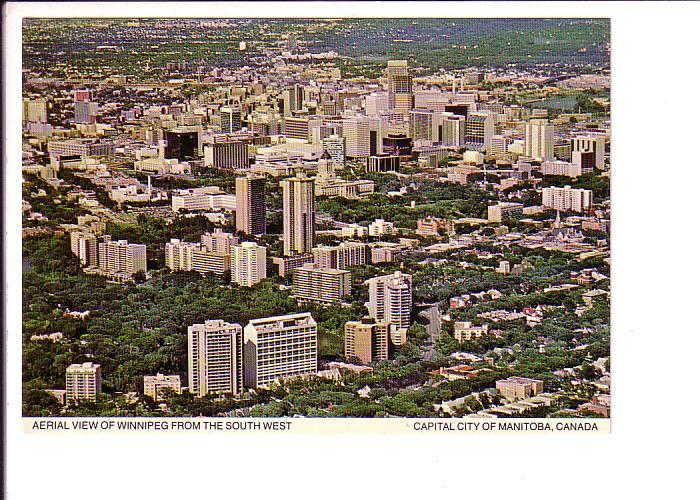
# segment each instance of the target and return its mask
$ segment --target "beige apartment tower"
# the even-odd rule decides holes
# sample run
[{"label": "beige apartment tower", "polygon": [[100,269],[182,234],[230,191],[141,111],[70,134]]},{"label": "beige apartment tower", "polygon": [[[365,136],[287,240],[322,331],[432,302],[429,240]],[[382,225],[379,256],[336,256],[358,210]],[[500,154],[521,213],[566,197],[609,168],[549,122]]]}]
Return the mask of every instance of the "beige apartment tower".
[{"label": "beige apartment tower", "polygon": [[369,301],[366,305],[370,316],[379,322],[389,323],[391,327],[391,340],[394,345],[402,345],[406,340],[407,331],[410,326],[412,307],[412,276],[398,271],[393,274],[371,278],[366,282],[369,286]]},{"label": "beige apartment tower", "polygon": [[316,214],[314,184],[314,180],[302,173],[297,176],[281,181],[283,192],[283,231],[284,255],[290,255],[311,253],[315,240],[315,222]]},{"label": "beige apartment tower", "polygon": [[91,362],[87,362],[80,364],[71,364],[66,370],[66,401],[75,401],[84,400],[95,401],[97,394],[101,393],[102,383],[102,379],[101,368],[99,364],[94,364]]},{"label": "beige apartment tower", "polygon": [[359,321],[350,321],[345,323],[345,356],[347,359],[356,358],[364,364],[370,364],[389,359],[389,340],[390,326],[388,323],[376,322],[372,317],[366,317]]},{"label": "beige apartment tower", "polygon": [[266,247],[258,245],[253,242],[244,242],[240,244],[232,247],[231,262],[231,281],[241,286],[247,287],[251,287],[255,285],[266,278],[267,271],[266,262]]},{"label": "beige apartment tower", "polygon": [[228,323],[222,320],[207,320],[202,324],[196,324],[188,327],[188,374],[189,392],[200,397],[210,394],[237,394],[242,389],[243,375],[243,354],[242,327],[235,323]]}]

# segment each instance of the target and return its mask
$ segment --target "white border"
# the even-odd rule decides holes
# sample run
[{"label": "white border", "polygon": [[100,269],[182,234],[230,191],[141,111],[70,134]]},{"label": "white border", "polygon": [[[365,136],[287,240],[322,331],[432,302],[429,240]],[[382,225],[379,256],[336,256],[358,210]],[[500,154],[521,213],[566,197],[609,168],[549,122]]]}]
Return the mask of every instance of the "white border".
[{"label": "white border", "polygon": [[[613,97],[613,369],[614,391],[613,432],[610,436],[520,436],[438,435],[390,436],[170,435],[70,435],[22,434],[19,416],[20,384],[20,329],[21,265],[6,266],[8,329],[7,398],[8,443],[7,484],[12,499],[58,498],[200,498],[251,494],[264,497],[304,495],[343,498],[386,495],[413,498],[447,495],[536,498],[661,498],[690,498],[697,489],[689,482],[696,474],[697,458],[683,455],[683,446],[696,432],[695,368],[698,351],[697,303],[698,263],[696,192],[700,183],[696,146],[698,107],[699,3],[504,2],[488,3],[296,3],[166,4],[159,3],[5,4],[6,131],[17,137],[21,97],[20,81],[8,72],[20,66],[21,16],[58,17],[86,16],[131,17],[145,16],[198,17],[210,11],[213,17],[345,17],[612,17]],[[19,212],[20,144],[6,139],[6,254],[9,264],[21,262],[21,220]]]}]

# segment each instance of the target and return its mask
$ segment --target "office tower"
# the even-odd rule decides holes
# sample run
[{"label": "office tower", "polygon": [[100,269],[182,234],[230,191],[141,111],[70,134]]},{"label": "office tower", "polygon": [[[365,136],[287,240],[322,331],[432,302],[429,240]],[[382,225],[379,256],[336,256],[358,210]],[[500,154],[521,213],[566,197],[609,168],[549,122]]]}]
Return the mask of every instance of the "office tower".
[{"label": "office tower", "polygon": [[296,177],[286,179],[280,182],[283,189],[283,229],[284,255],[310,253],[315,243],[315,221],[316,215],[314,185],[314,180],[307,177],[303,172]]},{"label": "office tower", "polygon": [[48,102],[44,99],[23,99],[23,121],[35,123],[47,123],[48,119]]},{"label": "office tower", "polygon": [[387,172],[391,171],[400,172],[400,157],[398,156],[386,154],[380,154],[382,155],[371,156],[366,159],[366,172],[370,173],[377,172]]},{"label": "office tower", "polygon": [[98,246],[98,240],[95,234],[86,232],[75,231],[70,234],[71,242],[71,249],[72,253],[79,257],[82,266],[87,267],[94,267],[98,266],[98,257],[99,253]]},{"label": "office tower", "polygon": [[488,211],[488,221],[500,223],[512,220],[516,220],[523,216],[523,203],[503,202],[498,202],[496,205],[488,206],[487,213]]},{"label": "office tower", "polygon": [[471,113],[466,117],[465,126],[465,144],[469,147],[481,150],[485,149],[490,145],[491,140],[495,133],[495,123],[492,113],[486,112]]},{"label": "office tower", "polygon": [[502,135],[493,135],[490,142],[487,147],[487,153],[493,155],[504,154],[508,152],[508,147],[511,142],[510,138],[506,137]]},{"label": "office tower", "polygon": [[165,246],[165,266],[172,271],[192,271],[192,254],[194,250],[200,249],[201,245],[198,243],[185,242],[178,239],[171,239]]},{"label": "office tower", "polygon": [[375,116],[381,112],[389,110],[389,97],[387,93],[373,93],[365,97],[365,112],[367,116]]},{"label": "office tower", "polygon": [[525,156],[542,161],[550,161],[554,159],[554,126],[549,123],[547,119],[531,119],[526,123],[525,144]]},{"label": "office tower", "polygon": [[210,394],[238,394],[243,388],[243,351],[242,328],[239,324],[226,322],[222,320],[207,320],[202,324],[195,324],[188,327],[188,372],[189,392],[200,397]]},{"label": "office tower", "polygon": [[574,165],[578,166],[583,174],[592,173],[596,167],[596,151],[576,151],[571,154],[571,161]]},{"label": "office tower", "polygon": [[75,101],[74,119],[75,123],[95,123],[97,115],[98,109],[98,104],[94,102],[86,101]]},{"label": "office tower", "polygon": [[222,107],[220,110],[220,115],[221,125],[220,123],[221,132],[227,134],[233,133],[241,129],[242,124],[241,121],[241,109],[232,107]]},{"label": "office tower", "polygon": [[231,281],[241,286],[249,287],[253,286],[266,278],[267,269],[266,264],[266,246],[260,246],[253,242],[244,242],[239,245],[233,246],[231,256]]},{"label": "office tower", "polygon": [[289,95],[289,107],[292,112],[296,111],[300,111],[303,107],[304,99],[304,85],[295,84],[287,89]]},{"label": "office tower", "polygon": [[399,61],[388,61],[386,71],[388,83],[388,100],[389,108],[402,112],[407,113],[413,108],[412,78],[409,72],[407,60]]},{"label": "office tower", "polygon": [[236,230],[249,235],[261,235],[266,233],[266,213],[265,190],[265,177],[250,175],[243,177],[236,177]]},{"label": "office tower", "polygon": [[208,167],[237,169],[244,170],[250,168],[250,163],[248,153],[248,147],[244,142],[238,141],[232,141],[230,142],[220,142],[205,145],[203,149],[204,153],[204,165]]},{"label": "office tower", "polygon": [[346,152],[345,142],[345,138],[336,135],[332,135],[321,140],[323,149],[338,166],[344,165]]},{"label": "office tower", "polygon": [[66,368],[66,400],[71,401],[86,400],[95,401],[97,394],[102,393],[102,377],[100,365],[90,362],[86,362],[81,364],[72,364]]},{"label": "office tower", "polygon": [[165,131],[165,137],[166,145],[164,153],[164,158],[169,159],[174,158],[183,161],[196,159],[198,155],[199,133],[196,131],[177,129]]},{"label": "office tower", "polygon": [[182,392],[180,377],[179,375],[164,375],[159,373],[154,376],[144,376],[144,394],[150,397],[156,401],[162,400],[167,391],[171,391],[176,394],[181,394]]},{"label": "office tower", "polygon": [[546,187],[542,189],[542,205],[549,208],[564,211],[570,210],[576,212],[582,212],[590,208],[592,204],[592,191],[584,189],[574,189],[569,186],[562,187]]},{"label": "office tower", "polygon": [[368,118],[359,116],[357,117],[349,118],[343,120],[343,136],[345,139],[345,153],[346,157],[355,158],[366,157],[370,155],[370,127]]},{"label": "office tower", "polygon": [[313,264],[307,264],[292,271],[292,297],[299,301],[307,301],[328,304],[340,302],[345,297],[351,295],[351,272],[338,269],[316,269]]},{"label": "office tower", "polygon": [[354,242],[344,242],[336,246],[321,246],[313,248],[312,252],[314,257],[314,266],[319,269],[346,269],[353,266],[363,265],[367,263],[368,245],[364,243]]},{"label": "office tower", "polygon": [[317,354],[318,350],[317,325],[309,312],[281,316],[256,319],[250,321],[244,330],[245,350],[245,386],[253,388],[264,387],[281,378],[317,373]]},{"label": "office tower", "polygon": [[369,301],[366,305],[370,316],[380,322],[385,322],[391,324],[391,335],[392,343],[399,345],[405,343],[407,330],[410,326],[412,306],[412,277],[398,271],[392,274],[373,278],[366,281],[369,285]]},{"label": "office tower", "polygon": [[404,134],[394,133],[388,133],[386,137],[383,138],[383,153],[387,153],[400,156],[410,157],[412,153],[412,140]]},{"label": "office tower", "polygon": [[593,152],[595,159],[595,168],[602,170],[604,168],[605,148],[605,136],[601,134],[588,134],[577,136],[571,139],[571,145],[572,157],[575,152]]},{"label": "office tower", "polygon": [[409,135],[414,141],[422,140],[429,141],[433,141],[433,117],[434,115],[432,111],[424,110],[412,110],[409,114]]},{"label": "office tower", "polygon": [[201,242],[202,246],[206,251],[227,254],[231,254],[231,246],[238,244],[239,238],[231,233],[225,232],[220,228],[215,228],[214,233],[207,232],[201,236]]},{"label": "office tower", "polygon": [[307,116],[297,117],[289,116],[284,118],[283,122],[284,130],[284,135],[289,138],[309,141],[311,136],[311,128],[313,124],[319,124],[317,120],[312,120]]},{"label": "office tower", "polygon": [[146,272],[146,245],[140,244],[130,244],[127,240],[111,241],[111,236],[105,236],[105,241],[99,243],[99,266],[101,270],[113,275],[122,275],[131,276],[138,272]]},{"label": "office tower", "polygon": [[436,137],[438,142],[447,147],[460,147],[464,146],[465,134],[465,117],[451,113],[440,113],[436,118],[435,123],[437,130]]},{"label": "office tower", "polygon": [[360,321],[350,321],[345,323],[344,328],[345,335],[344,339],[345,355],[346,359],[357,358],[362,364],[370,364],[389,359],[389,323],[376,322],[372,317],[365,317]]}]

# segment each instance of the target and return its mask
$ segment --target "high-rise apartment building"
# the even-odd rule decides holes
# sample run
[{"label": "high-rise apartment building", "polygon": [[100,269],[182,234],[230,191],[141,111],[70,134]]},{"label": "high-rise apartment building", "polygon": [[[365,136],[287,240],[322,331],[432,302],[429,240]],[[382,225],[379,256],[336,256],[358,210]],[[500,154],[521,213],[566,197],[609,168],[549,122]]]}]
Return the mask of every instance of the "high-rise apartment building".
[{"label": "high-rise apartment building", "polygon": [[389,108],[395,110],[402,112],[407,113],[413,108],[413,98],[412,79],[408,67],[408,62],[404,60],[390,60],[387,64],[386,72],[388,84],[388,100]]},{"label": "high-rise apartment building", "polygon": [[554,159],[554,126],[549,123],[547,119],[531,119],[526,123],[525,140],[525,155],[531,158],[542,161],[550,161]]},{"label": "high-rise apartment building", "polygon": [[391,324],[391,340],[396,345],[401,345],[405,342],[407,330],[410,326],[412,307],[412,276],[398,271],[393,274],[375,277],[367,280],[369,287],[369,301],[366,305],[370,316],[380,322],[385,322]]},{"label": "high-rise apartment building", "polygon": [[316,214],[314,184],[314,180],[302,173],[295,177],[280,181],[283,191],[283,231],[284,255],[288,255],[310,253],[315,243],[315,222]]},{"label": "high-rise apartment building", "polygon": [[171,239],[165,246],[165,266],[172,271],[192,271],[192,252],[201,248],[199,243],[186,242],[178,239]]},{"label": "high-rise apartment building", "polygon": [[245,350],[245,386],[255,388],[267,386],[278,379],[293,376],[317,373],[318,356],[317,324],[309,312],[251,320],[244,330]]},{"label": "high-rise apartment building", "polygon": [[100,365],[90,362],[86,362],[81,364],[72,364],[66,368],[66,400],[71,401],[86,400],[95,401],[97,394],[102,393],[102,375]]},{"label": "high-rise apartment building", "polygon": [[98,259],[99,253],[97,236],[90,232],[74,231],[70,234],[71,242],[71,249],[72,253],[79,257],[82,267],[97,267],[99,264]]},{"label": "high-rise apartment building", "polygon": [[266,258],[266,246],[260,246],[253,242],[244,242],[239,245],[232,246],[231,256],[231,281],[241,286],[249,287],[253,286],[266,278],[267,273]]},{"label": "high-rise apartment building", "polygon": [[48,123],[48,104],[46,99],[23,99],[23,121],[35,123]]},{"label": "high-rise apartment building", "polygon": [[219,253],[230,254],[231,252],[231,247],[239,243],[239,238],[231,233],[225,232],[220,228],[215,228],[213,232],[207,232],[201,236],[201,245],[206,251]]},{"label": "high-rise apartment building", "polygon": [[236,177],[236,229],[246,234],[253,235],[261,235],[266,233],[265,177],[249,175],[251,176]]},{"label": "high-rise apartment building", "polygon": [[336,246],[321,246],[313,248],[312,253],[314,257],[314,266],[319,269],[346,269],[353,266],[363,265],[367,263],[368,245],[364,243],[356,242],[343,242]]},{"label": "high-rise apartment building", "polygon": [[591,190],[570,188],[571,186],[562,187],[546,187],[542,189],[542,205],[549,208],[564,211],[582,212],[589,209],[592,204],[593,194]]},{"label": "high-rise apartment building", "polygon": [[351,275],[350,271],[335,269],[316,269],[313,264],[307,264],[292,271],[292,297],[302,302],[305,301],[327,304],[340,302],[345,297],[351,295]]},{"label": "high-rise apartment building", "polygon": [[99,243],[99,266],[101,270],[112,275],[122,275],[131,276],[139,272],[146,272],[147,267],[146,245],[129,243],[125,240],[111,241],[111,236],[104,236],[105,241]]},{"label": "high-rise apartment building", "polygon": [[243,384],[243,350],[242,327],[235,323],[228,323],[222,320],[207,320],[202,324],[196,324],[188,327],[188,372],[189,392],[200,397],[210,394],[236,394],[242,390]]},{"label": "high-rise apartment building", "polygon": [[390,328],[388,323],[376,322],[372,317],[366,317],[359,321],[350,321],[345,323],[344,328],[344,350],[346,359],[356,358],[364,364],[370,364],[389,359],[389,338]]}]

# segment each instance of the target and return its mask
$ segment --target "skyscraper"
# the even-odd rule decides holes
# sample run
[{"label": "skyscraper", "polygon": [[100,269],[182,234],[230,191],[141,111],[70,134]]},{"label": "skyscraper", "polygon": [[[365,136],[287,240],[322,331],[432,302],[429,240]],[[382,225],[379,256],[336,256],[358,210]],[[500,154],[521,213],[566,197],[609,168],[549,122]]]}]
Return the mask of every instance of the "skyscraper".
[{"label": "skyscraper", "polygon": [[225,134],[229,134],[237,131],[241,129],[241,112],[240,108],[230,107],[222,107],[220,110],[221,132]]},{"label": "skyscraper", "polygon": [[244,330],[245,350],[245,386],[255,388],[266,386],[280,378],[313,373],[317,371],[318,360],[317,325],[309,312],[282,316],[263,318],[251,320]]},{"label": "skyscraper", "polygon": [[266,233],[265,177],[249,175],[250,176],[240,177],[236,177],[236,229],[246,234],[253,235],[261,235]]},{"label": "skyscraper", "polygon": [[412,307],[412,276],[398,271],[390,275],[380,276],[367,280],[369,287],[369,301],[366,305],[370,316],[380,322],[385,322],[391,324],[391,335],[392,343],[399,345],[405,343],[407,330],[410,326]]},{"label": "skyscraper", "polygon": [[346,150],[345,145],[345,139],[336,135],[332,135],[322,140],[323,149],[337,165],[342,166],[345,161]]},{"label": "skyscraper", "polygon": [[284,255],[310,253],[315,243],[315,221],[316,213],[315,202],[314,181],[303,173],[295,177],[280,181],[283,189],[283,229]]},{"label": "skyscraper", "polygon": [[188,380],[190,393],[201,397],[210,394],[236,394],[242,389],[243,375],[243,354],[242,327],[235,323],[227,323],[222,320],[207,320],[202,324],[196,324],[188,327]]},{"label": "skyscraper", "polygon": [[412,78],[408,69],[408,64],[406,60],[396,60],[394,61],[388,61],[386,71],[388,83],[389,108],[402,112],[407,113],[413,108],[413,101]]},{"label": "skyscraper", "polygon": [[343,136],[345,140],[345,156],[352,158],[366,157],[370,155],[370,126],[369,121],[366,117],[360,116],[343,120]]},{"label": "skyscraper", "polygon": [[525,155],[534,159],[542,161],[550,161],[554,159],[554,126],[549,123],[547,119],[531,119],[526,123],[525,146]]}]

